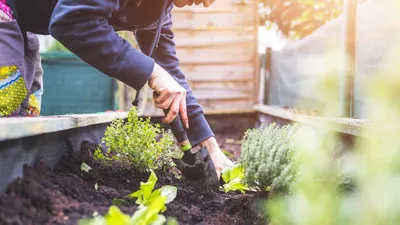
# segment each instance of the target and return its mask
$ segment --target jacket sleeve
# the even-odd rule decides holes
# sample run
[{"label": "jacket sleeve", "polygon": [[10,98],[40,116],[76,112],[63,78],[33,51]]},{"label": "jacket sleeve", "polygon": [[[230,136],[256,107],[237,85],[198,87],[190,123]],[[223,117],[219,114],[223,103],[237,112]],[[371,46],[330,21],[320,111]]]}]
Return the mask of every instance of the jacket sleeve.
[{"label": "jacket sleeve", "polygon": [[154,60],[138,51],[116,33],[111,25],[109,25],[108,20],[115,11],[119,9],[119,0],[59,0],[54,10],[50,21],[49,30],[51,35],[68,49],[87,63],[107,75],[113,77],[138,90],[144,86],[148,80],[154,68]]},{"label": "jacket sleeve", "polygon": [[[174,35],[171,29],[172,27],[171,15],[169,12],[167,22],[162,26],[161,33],[158,45],[152,56],[158,64],[162,67],[183,87],[187,90],[187,109],[189,120],[189,129],[187,132],[189,140],[193,146],[210,137],[214,136],[204,116],[204,113],[202,108],[197,101],[191,90],[185,77],[179,67],[179,61],[176,55],[176,49],[174,41]],[[152,37],[155,32],[155,27],[154,30],[144,30],[137,33],[136,37],[140,47],[143,52],[147,52],[150,47]]]}]

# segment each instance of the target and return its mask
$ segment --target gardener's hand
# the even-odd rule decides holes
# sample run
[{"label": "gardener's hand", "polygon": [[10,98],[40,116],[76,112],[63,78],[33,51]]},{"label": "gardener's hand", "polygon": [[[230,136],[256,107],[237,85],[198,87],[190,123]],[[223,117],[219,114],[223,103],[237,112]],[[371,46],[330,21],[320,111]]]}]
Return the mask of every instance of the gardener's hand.
[{"label": "gardener's hand", "polygon": [[224,168],[232,168],[235,164],[229,159],[227,157],[221,150],[215,138],[211,137],[200,143],[201,145],[206,146],[206,147],[215,167],[218,177],[219,180],[221,175],[221,174]]},{"label": "gardener's hand", "polygon": [[169,111],[163,119],[162,123],[171,123],[176,117],[179,112],[182,122],[187,129],[189,128],[189,123],[187,114],[186,103],[186,90],[174,80],[172,76],[160,66],[156,63],[152,74],[148,82],[149,87],[154,90],[153,99],[156,107],[165,110],[169,109]]}]

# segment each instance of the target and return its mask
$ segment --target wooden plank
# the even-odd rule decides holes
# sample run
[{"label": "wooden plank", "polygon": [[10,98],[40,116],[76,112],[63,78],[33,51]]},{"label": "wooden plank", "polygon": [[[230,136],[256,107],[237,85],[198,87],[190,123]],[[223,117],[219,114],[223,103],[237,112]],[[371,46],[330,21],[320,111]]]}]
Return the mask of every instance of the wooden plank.
[{"label": "wooden plank", "polygon": [[[247,100],[251,97],[251,93],[248,91],[237,90],[231,89],[230,90],[226,89],[212,89],[208,88],[210,89],[198,89],[200,90],[192,89],[193,93],[197,100]],[[150,101],[152,98],[153,94],[154,93],[150,92],[147,95],[147,99]]]},{"label": "wooden plank", "polygon": [[251,67],[250,69],[249,67],[249,71],[244,73],[240,71],[236,71],[230,70],[220,72],[222,73],[210,72],[186,72],[184,73],[188,81],[191,82],[203,83],[205,82],[209,83],[214,82],[228,81],[237,82],[248,81],[252,81],[253,72]]},{"label": "wooden plank", "polygon": [[243,27],[249,26],[253,25],[255,21],[255,17],[250,14],[246,15],[242,15],[238,16],[238,14],[215,14],[211,16],[208,14],[174,14],[173,17],[174,29],[185,27],[225,27],[229,26],[234,27],[238,26]]},{"label": "wooden plank", "polygon": [[213,65],[181,65],[181,69],[187,78],[187,80],[192,81],[205,82],[207,81],[212,82],[224,80],[229,80],[233,81],[238,80],[244,80],[248,78],[252,79],[253,74],[255,69],[251,63],[243,63],[212,66]]},{"label": "wooden plank", "polygon": [[225,14],[223,13],[230,14],[248,14],[253,12],[253,10],[249,7],[238,7],[214,8],[208,8],[200,7],[202,8],[197,7],[187,8],[179,8],[175,7],[172,11],[173,16],[174,15],[179,14]]},{"label": "wooden plank", "polygon": [[352,135],[358,136],[369,137],[362,132],[363,128],[367,125],[372,125],[369,121],[360,119],[346,118],[334,118],[311,116],[291,112],[283,109],[279,107],[275,107],[266,105],[257,105],[252,107],[259,112],[276,117],[292,121],[297,123],[319,127],[324,127],[328,126],[332,127],[335,131]]},{"label": "wooden plank", "polygon": [[236,63],[251,62],[253,61],[253,56],[247,56],[225,57],[217,55],[211,56],[211,54],[208,58],[200,57],[193,57],[187,58],[181,57],[180,64],[183,65],[221,65],[219,66],[226,65],[231,65]]},{"label": "wooden plank", "polygon": [[221,110],[233,110],[245,109],[249,109],[253,108],[251,102],[247,99],[227,100],[219,100],[210,99],[206,100],[200,100],[198,101],[199,103],[202,107],[204,111]]},{"label": "wooden plank", "polygon": [[186,39],[186,38],[190,39],[195,40],[208,37],[209,38],[214,38],[218,37],[220,38],[235,37],[239,38],[242,37],[246,37],[250,36],[254,38],[254,34],[250,32],[243,30],[191,30],[189,29],[177,30],[173,30],[175,34],[175,39],[178,43],[180,39]]},{"label": "wooden plank", "polygon": [[258,27],[252,25],[248,26],[228,26],[222,27],[204,26],[204,25],[199,27],[193,26],[176,26],[172,29],[174,32],[187,31],[193,31],[191,32],[198,31],[214,31],[235,32],[239,31],[244,32],[256,32],[256,28]]},{"label": "wooden plank", "polygon": [[181,70],[185,72],[186,73],[201,73],[208,74],[212,73],[219,74],[231,74],[236,72],[239,73],[244,73],[254,71],[255,69],[253,65],[253,62],[242,62],[235,64],[223,65],[219,66],[211,65],[182,65],[180,66]]},{"label": "wooden plank", "polygon": [[[205,114],[206,115],[215,114],[219,114],[230,113],[228,114],[237,113],[250,113],[255,111],[252,107],[252,105],[246,100],[238,100],[234,101],[230,100],[229,101],[219,100],[199,100],[198,102],[202,107]],[[157,108],[153,105],[147,107],[145,112],[143,114],[147,116],[164,116],[163,111]]]},{"label": "wooden plank", "polygon": [[251,79],[250,79],[246,81],[235,81],[215,82],[211,82],[213,83],[207,82],[197,82],[189,81],[189,84],[192,90],[208,90],[212,89],[221,90],[230,90],[243,91],[249,93],[253,90],[253,84]]},{"label": "wooden plank", "polygon": [[88,114],[82,114],[59,116],[26,117],[22,118],[0,118],[0,127],[3,129],[0,129],[0,141],[10,140],[43,134],[67,130],[80,127],[85,127],[90,125],[101,124],[110,122],[114,119],[119,118],[127,118],[127,112],[119,112],[117,113],[110,113]]},{"label": "wooden plank", "polygon": [[193,61],[212,62],[219,61],[230,62],[245,61],[249,61],[253,60],[253,48],[247,48],[240,46],[230,46],[232,47],[210,48],[206,48],[184,49],[177,49],[177,55],[181,62]]},{"label": "wooden plank", "polygon": [[191,48],[214,47],[221,47],[238,45],[245,46],[250,46],[254,45],[254,36],[249,34],[245,35],[235,35],[233,36],[228,33],[223,33],[217,36],[215,35],[186,35],[188,36],[180,35],[176,36],[174,40],[178,49],[181,48]]},{"label": "wooden plank", "polygon": [[[223,115],[242,114],[254,113],[257,111],[253,109],[248,107],[246,108],[233,109],[231,108],[225,108],[221,107],[221,109],[208,109],[204,107],[202,107],[206,116],[209,115]],[[155,108],[151,108],[144,113],[142,114],[140,114],[140,116],[147,117],[163,117],[164,115],[163,111]]]}]

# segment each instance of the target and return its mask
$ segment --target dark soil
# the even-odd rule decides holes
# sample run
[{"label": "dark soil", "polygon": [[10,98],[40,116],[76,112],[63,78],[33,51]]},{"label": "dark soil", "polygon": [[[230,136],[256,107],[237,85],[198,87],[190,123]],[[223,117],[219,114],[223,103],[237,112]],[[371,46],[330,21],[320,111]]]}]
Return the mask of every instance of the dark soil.
[{"label": "dark soil", "polygon": [[[42,224],[78,224],[79,219],[92,216],[96,212],[101,215],[106,213],[114,198],[125,199],[129,204],[125,206],[119,206],[122,211],[130,215],[134,213],[137,208],[133,200],[124,197],[137,190],[141,181],[147,181],[149,174],[141,174],[124,166],[100,164],[92,158],[93,145],[84,142],[80,153],[67,154],[63,157],[57,167],[52,171],[48,169],[40,162],[33,167],[24,167],[24,178],[18,178],[8,186],[4,194],[0,196],[0,225],[17,224],[25,225]],[[262,218],[262,211],[257,210],[258,201],[264,199],[254,194],[246,194],[214,192],[197,193],[182,180],[176,178],[170,173],[156,171],[158,177],[157,188],[163,185],[173,185],[178,187],[178,194],[175,200],[167,205],[167,210],[163,215],[175,217],[181,225],[188,224],[226,225],[235,224],[265,224]],[[82,161],[92,167],[89,173],[82,171],[80,167]],[[229,140],[225,147],[238,145]],[[221,142],[226,142],[230,137],[225,137]],[[237,150],[233,150],[234,157],[237,156]],[[98,184],[98,190],[95,189],[95,184]]]}]

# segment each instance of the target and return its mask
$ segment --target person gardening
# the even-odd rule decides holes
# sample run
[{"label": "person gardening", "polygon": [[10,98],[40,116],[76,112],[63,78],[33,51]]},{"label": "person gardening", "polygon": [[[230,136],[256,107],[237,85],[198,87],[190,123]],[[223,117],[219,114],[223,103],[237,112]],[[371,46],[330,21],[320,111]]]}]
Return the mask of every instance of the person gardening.
[{"label": "person gardening", "polygon": [[[212,131],[204,116],[204,112],[192,92],[184,75],[180,69],[175,47],[172,25],[171,11],[174,6],[179,7],[195,4],[202,4],[206,7],[210,6],[215,0],[54,0],[0,0],[0,117],[29,116],[39,116],[43,91],[43,71],[40,63],[39,42],[36,34],[51,35],[73,53],[87,63],[103,73],[128,85],[138,91],[146,84],[155,92],[153,99],[157,108],[169,111],[163,119],[163,123],[171,123],[179,114],[187,131],[188,137],[192,145],[206,145],[219,177],[224,167],[234,166],[232,162],[223,154],[219,147]],[[135,35],[141,51],[138,51],[115,32],[122,30],[132,31]]]}]

